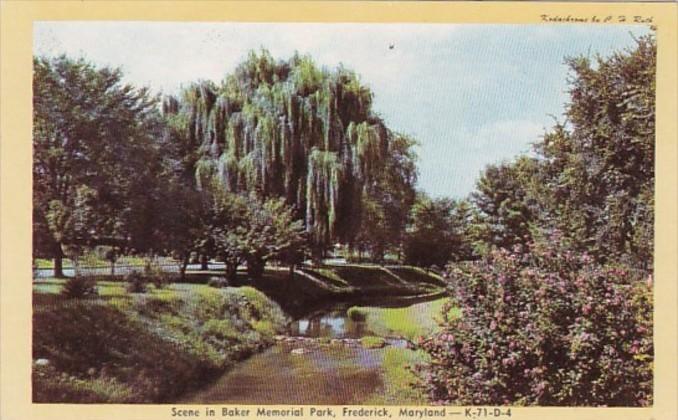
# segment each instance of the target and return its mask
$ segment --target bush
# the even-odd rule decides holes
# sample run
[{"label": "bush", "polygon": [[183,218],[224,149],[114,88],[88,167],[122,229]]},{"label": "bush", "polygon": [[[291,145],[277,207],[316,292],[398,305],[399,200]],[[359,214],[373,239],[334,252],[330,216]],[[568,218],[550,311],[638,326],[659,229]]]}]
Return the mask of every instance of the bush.
[{"label": "bush", "polygon": [[149,278],[150,283],[152,283],[156,289],[164,289],[168,285],[177,280],[175,277],[170,274],[166,273],[161,273],[163,274],[153,276]]},{"label": "bush", "polygon": [[548,246],[531,246],[525,250],[517,248],[512,252],[504,250],[493,251],[477,263],[469,263],[447,270],[454,297],[450,305],[458,305],[462,312],[461,318],[454,318],[444,309],[441,332],[419,342],[419,346],[431,356],[431,362],[420,367],[428,397],[439,403],[463,405],[497,405],[501,404],[540,405],[648,406],[652,404],[652,285],[639,273],[633,275],[621,266],[596,266],[587,255],[576,255],[568,251],[559,252]]},{"label": "bush", "polygon": [[167,285],[172,282],[172,275],[165,272],[160,264],[156,258],[149,258],[151,257],[145,259],[144,266],[143,276],[151,283],[158,289],[163,289]]},{"label": "bush", "polygon": [[359,308],[354,306],[355,307],[350,307],[347,311],[347,315],[350,320],[357,322],[361,322],[366,320],[366,315],[365,311],[364,311]]},{"label": "bush", "polygon": [[61,295],[70,299],[78,299],[98,295],[98,291],[96,286],[96,282],[94,278],[86,276],[76,276],[66,281],[61,291]]},{"label": "bush", "polygon": [[147,285],[148,281],[141,273],[134,271],[125,276],[125,280],[127,283],[126,290],[130,293],[146,293],[147,289]]},{"label": "bush", "polygon": [[228,283],[225,278],[217,277],[210,277],[207,284],[211,287],[220,288],[227,287]]}]

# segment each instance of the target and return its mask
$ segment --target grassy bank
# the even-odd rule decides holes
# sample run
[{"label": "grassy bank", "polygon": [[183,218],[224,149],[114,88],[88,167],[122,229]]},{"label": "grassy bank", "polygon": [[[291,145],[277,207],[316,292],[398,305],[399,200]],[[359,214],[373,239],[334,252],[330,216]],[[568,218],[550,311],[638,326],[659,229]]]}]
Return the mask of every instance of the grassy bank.
[{"label": "grassy bank", "polygon": [[36,363],[33,370],[33,398],[35,402],[167,402],[186,391],[210,380],[237,361],[271,343],[274,335],[282,331],[287,320],[280,308],[261,293],[250,287],[215,289],[203,285],[175,284],[163,289],[150,288],[146,294],[132,294],[125,292],[123,283],[99,282],[99,298],[67,301],[56,294],[60,288],[59,280],[36,283],[34,295],[33,334],[33,358]]},{"label": "grassy bank", "polygon": [[[348,309],[348,314],[350,318],[365,319],[367,329],[377,335],[385,337],[393,336],[402,337],[412,341],[418,337],[429,334],[437,329],[437,320],[448,298],[443,298],[437,300],[415,304],[404,308],[387,308],[354,306]],[[452,309],[453,312],[458,315],[458,309]]]},{"label": "grassy bank", "polygon": [[[297,271],[291,280],[287,269],[268,268],[260,281],[252,282],[244,272],[239,273],[237,287],[218,289],[204,285],[211,277],[223,276],[219,271],[195,273],[188,276],[187,283],[174,283],[161,289],[150,286],[145,294],[128,293],[119,278],[101,276],[97,284],[98,297],[79,300],[66,300],[59,295],[65,281],[56,279],[39,279],[34,282],[33,353],[33,399],[37,402],[170,402],[180,395],[216,377],[238,361],[270,344],[274,335],[283,332],[287,321],[286,313],[291,315],[305,313],[315,305],[372,296],[382,299],[393,297],[408,299],[438,293],[444,289],[438,279],[416,269],[362,265],[312,267]],[[411,331],[418,320],[401,315],[406,309],[383,309],[397,315],[377,316],[379,308],[362,308],[377,335],[410,335],[392,331],[394,326]],[[407,349],[384,349],[390,356],[384,361],[388,376],[403,386],[388,388],[397,393],[407,389],[404,378],[412,374],[397,362],[417,356]],[[383,324],[391,329],[376,327]]]},{"label": "grassy bank", "polygon": [[[320,267],[306,267],[295,272],[294,278],[290,279],[288,270],[284,268],[276,269],[268,267],[262,279],[252,285],[283,306],[285,311],[293,316],[300,316],[318,306],[341,301],[351,301],[363,299],[368,301],[372,298],[383,299],[407,299],[438,294],[444,291],[445,285],[441,279],[420,269],[408,267],[385,267],[363,264],[348,264],[346,265],[328,265]],[[250,284],[248,278],[244,274],[238,278],[241,284]]]},{"label": "grassy bank", "polygon": [[[397,308],[390,308],[355,306],[348,309],[348,317],[365,321],[367,330],[381,337],[401,337],[413,341],[418,337],[430,334],[439,328],[437,320],[448,298],[443,298],[432,301],[415,304],[407,307]],[[429,404],[423,389],[413,386],[419,382],[419,378],[412,370],[412,366],[428,361],[428,356],[422,351],[390,346],[383,349],[383,366],[384,388],[380,394],[367,401],[366,404],[387,404],[410,405]],[[452,308],[453,313],[458,315],[458,309]]]},{"label": "grassy bank", "polygon": [[428,360],[427,356],[424,352],[390,346],[383,349],[383,362],[382,366],[384,386],[382,390],[364,403],[367,405],[426,405],[431,404],[422,390],[414,385],[420,381],[417,375],[411,370],[413,366]]}]

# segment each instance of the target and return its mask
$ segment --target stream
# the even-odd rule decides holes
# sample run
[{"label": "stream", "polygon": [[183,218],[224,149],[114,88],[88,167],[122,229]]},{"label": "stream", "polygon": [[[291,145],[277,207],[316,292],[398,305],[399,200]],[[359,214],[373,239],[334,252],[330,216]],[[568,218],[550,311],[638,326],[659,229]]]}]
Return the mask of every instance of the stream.
[{"label": "stream", "polygon": [[386,346],[382,348],[366,349],[361,344],[358,338],[372,334],[368,331],[364,322],[356,322],[346,316],[346,304],[323,311],[313,313],[290,323],[288,335],[276,337],[276,343],[271,347],[237,364],[214,382],[201,390],[186,396],[183,403],[284,404],[314,404],[343,405],[358,404],[377,401],[388,386],[383,365],[385,354],[396,348],[408,353],[406,340],[386,338]]}]

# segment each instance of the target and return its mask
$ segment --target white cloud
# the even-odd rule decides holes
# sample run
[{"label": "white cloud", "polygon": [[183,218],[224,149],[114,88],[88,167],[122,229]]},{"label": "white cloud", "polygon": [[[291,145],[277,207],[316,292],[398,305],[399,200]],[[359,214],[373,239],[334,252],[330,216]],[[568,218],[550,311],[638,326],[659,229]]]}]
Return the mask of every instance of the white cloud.
[{"label": "white cloud", "polygon": [[422,161],[426,161],[426,165],[421,165],[421,177],[426,179],[425,189],[436,196],[464,196],[471,192],[482,170],[490,163],[498,163],[502,161],[509,161],[522,154],[530,154],[532,150],[531,145],[540,140],[545,128],[542,124],[527,120],[503,120],[489,123],[472,130],[464,128],[452,131],[446,139],[438,139],[434,144],[428,143],[423,145],[419,151]]},{"label": "white cloud", "polygon": [[38,22],[35,27],[35,51],[40,54],[57,54],[62,52],[74,55],[84,55],[89,59],[104,65],[123,65],[127,78],[133,82],[147,84],[152,83],[157,90],[174,90],[182,83],[200,78],[219,80],[236,66],[249,50],[264,46],[276,57],[287,58],[295,51],[311,54],[319,64],[330,67],[343,63],[362,75],[363,80],[371,85],[394,85],[415,74],[421,65],[422,47],[431,48],[438,42],[447,38],[455,31],[455,25],[341,24],[190,23],[151,22]]}]

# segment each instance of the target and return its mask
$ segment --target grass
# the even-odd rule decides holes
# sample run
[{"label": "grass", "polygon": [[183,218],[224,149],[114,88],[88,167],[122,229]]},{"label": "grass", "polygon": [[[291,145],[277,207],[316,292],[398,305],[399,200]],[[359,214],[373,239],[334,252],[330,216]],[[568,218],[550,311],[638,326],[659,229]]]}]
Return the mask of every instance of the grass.
[{"label": "grass", "polygon": [[[428,360],[428,355],[422,351],[392,346],[387,346],[382,349],[382,370],[384,389],[363,404],[370,405],[426,405],[430,404],[423,389],[417,386],[420,380],[412,368]],[[366,328],[373,333],[381,337],[398,336],[414,341],[417,337],[424,336],[436,331],[439,327],[436,320],[440,315],[448,299],[444,298],[436,300],[417,304],[402,308],[354,307],[349,308],[348,314],[359,314],[365,318]],[[452,308],[453,314],[459,317],[460,313],[457,308]],[[364,337],[370,341],[374,337]]]},{"label": "grass", "polygon": [[421,268],[409,266],[389,266],[388,268],[403,279],[411,283],[416,284],[427,283],[436,286],[443,286],[446,284],[441,277],[432,272],[428,272]]},{"label": "grass", "polygon": [[388,346],[382,350],[383,354],[383,360],[382,364],[384,383],[384,388],[382,392],[373,396],[370,400],[363,403],[366,405],[426,405],[430,404],[423,390],[415,386],[419,381],[418,377],[411,369],[411,367],[427,360],[426,354],[420,351]]},{"label": "grass", "polygon": [[[402,308],[354,307],[349,308],[349,312],[358,312],[364,314],[367,329],[375,334],[383,337],[394,336],[402,337],[412,341],[418,337],[429,334],[437,328],[437,318],[448,298],[443,298],[437,300],[416,304]],[[458,315],[458,309],[452,309],[452,310]]]},{"label": "grass", "polygon": [[[406,285],[385,270],[374,266],[350,265],[338,267],[324,267],[317,281],[296,275],[291,281],[286,269],[267,269],[262,280],[253,289],[244,273],[238,273],[238,287],[214,288],[206,284],[211,272],[189,275],[194,283],[174,283],[159,289],[149,284],[146,293],[127,293],[125,282],[104,280],[113,278],[99,275],[97,284],[98,296],[79,300],[65,299],[59,295],[65,280],[52,278],[34,280],[33,359],[49,359],[48,366],[35,366],[33,370],[33,401],[38,402],[89,402],[94,403],[169,402],[179,395],[215,377],[237,361],[273,342],[273,336],[283,332],[287,320],[277,302],[290,314],[295,310],[307,310],[311,305],[371,292],[381,295],[431,293],[431,279],[408,277]],[[434,316],[442,306],[442,300],[400,308],[355,307],[349,310],[353,317],[364,318],[368,329],[378,336],[400,336],[411,339],[435,327]],[[401,363],[412,357],[409,350],[386,347],[385,369],[387,375],[392,375],[396,384],[388,384],[387,393],[399,394],[408,393],[404,384],[411,379]],[[382,346],[382,337],[365,338],[364,346]],[[323,281],[333,287],[322,287]]]},{"label": "grass", "polygon": [[35,402],[97,402],[118,403],[141,402],[166,402],[218,375],[235,362],[273,342],[273,336],[282,332],[287,320],[280,308],[260,292],[249,287],[215,289],[204,285],[174,284],[162,289],[149,286],[148,292],[143,294],[126,293],[122,282],[102,282],[98,283],[99,297],[84,299],[64,299],[58,294],[64,281],[51,279],[34,285],[33,359],[48,359],[48,366],[36,366],[33,371],[33,398]]},{"label": "grass", "polygon": [[363,289],[388,288],[392,288],[400,286],[398,280],[377,266],[361,265],[356,264],[352,265],[337,266],[332,268],[337,275],[351,285],[355,287],[359,287]]},{"label": "grass", "polygon": [[[36,267],[40,269],[50,269],[54,267],[54,261],[51,259],[36,258],[34,262]],[[64,258],[62,262],[63,266],[63,268],[71,268],[73,267],[72,262],[70,259],[66,259]]]}]

